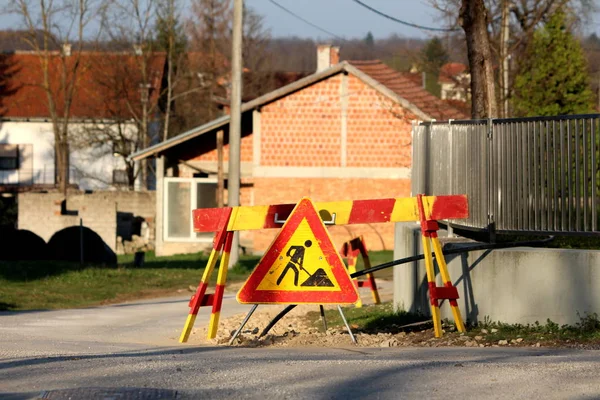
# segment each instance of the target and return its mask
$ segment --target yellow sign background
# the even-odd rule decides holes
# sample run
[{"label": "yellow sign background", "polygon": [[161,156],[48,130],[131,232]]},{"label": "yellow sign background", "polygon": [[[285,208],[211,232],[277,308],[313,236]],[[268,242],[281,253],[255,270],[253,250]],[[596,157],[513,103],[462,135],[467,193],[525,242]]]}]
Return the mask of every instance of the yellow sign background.
[{"label": "yellow sign background", "polygon": [[[316,292],[324,291],[327,292],[335,292],[341,290],[338,284],[322,250],[319,242],[316,238],[305,217],[304,218],[286,245],[279,252],[279,256],[271,267],[258,286],[256,290],[277,290],[303,292],[307,291]],[[288,269],[278,286],[277,281],[290,261],[290,257],[286,255],[292,246],[303,246],[305,250],[302,266],[306,271],[298,267],[298,287],[294,283],[294,277],[295,273],[292,269]],[[318,269],[322,269],[326,274],[333,286],[300,286],[310,277],[307,271],[313,275]],[[305,244],[307,241],[311,241],[311,246],[306,248]]]}]

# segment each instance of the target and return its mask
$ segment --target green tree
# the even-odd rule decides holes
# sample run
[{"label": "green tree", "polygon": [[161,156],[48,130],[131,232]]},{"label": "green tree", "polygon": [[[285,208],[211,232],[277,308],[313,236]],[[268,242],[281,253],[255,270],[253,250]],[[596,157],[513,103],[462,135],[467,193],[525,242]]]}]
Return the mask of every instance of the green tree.
[{"label": "green tree", "polygon": [[580,44],[569,30],[568,18],[564,12],[559,8],[544,26],[536,31],[520,67],[520,71],[515,80],[515,91],[513,103],[515,114],[521,116],[543,116],[577,114],[591,112],[593,96],[589,86],[589,79],[587,71],[587,62]]},{"label": "green tree", "polygon": [[364,43],[369,47],[373,47],[374,45],[374,37],[372,33],[372,32],[369,31],[365,37],[364,39]]},{"label": "green tree", "polygon": [[184,29],[180,21],[181,17],[178,7],[179,0],[159,0],[156,4],[156,14],[155,29],[156,33],[155,40],[155,50],[168,52],[172,48],[175,55],[181,54],[185,52],[187,47],[187,37]]},{"label": "green tree", "polygon": [[449,56],[442,42],[437,36],[427,42],[421,53],[421,63],[422,69],[425,74],[425,88],[431,93],[439,97],[440,96],[441,88],[438,82],[440,70],[442,66],[448,62]]}]

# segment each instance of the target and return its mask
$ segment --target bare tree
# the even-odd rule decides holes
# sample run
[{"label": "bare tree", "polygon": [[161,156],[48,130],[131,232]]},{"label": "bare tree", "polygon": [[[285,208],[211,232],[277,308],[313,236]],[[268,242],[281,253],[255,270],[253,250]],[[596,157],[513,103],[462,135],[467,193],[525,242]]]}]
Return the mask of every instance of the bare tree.
[{"label": "bare tree", "polygon": [[112,155],[120,158],[124,164],[127,177],[127,189],[134,189],[135,182],[142,172],[132,161],[128,160],[128,156],[143,148],[147,141],[144,137],[144,130],[140,129],[145,108],[151,112],[158,109],[159,90],[149,92],[145,89],[148,82],[151,87],[159,87],[165,63],[165,55],[161,52],[148,57],[145,62],[146,70],[140,68],[142,54],[137,54],[132,50],[124,52],[106,52],[101,56],[94,59],[89,76],[92,81],[88,84],[94,89],[95,101],[102,110],[103,118],[89,123],[81,129],[75,144],[79,148],[93,148],[98,156]]},{"label": "bare tree", "polygon": [[249,7],[244,6],[243,17],[243,31],[242,58],[244,61],[244,66],[248,71],[247,76],[244,80],[243,95],[244,100],[254,98],[271,91],[275,89],[274,75],[268,47],[271,39],[268,29],[265,28],[264,17]]},{"label": "bare tree", "polygon": [[155,28],[157,32],[155,38],[157,50],[164,51],[166,55],[166,66],[163,81],[160,106],[163,116],[162,139],[167,140],[172,130],[170,124],[175,100],[179,97],[185,96],[198,89],[199,83],[192,80],[190,85],[183,90],[176,93],[177,88],[182,86],[187,70],[186,60],[187,40],[183,27],[179,24],[181,4],[179,0],[159,0],[157,3],[157,12]]},{"label": "bare tree", "polygon": [[[107,35],[107,39],[119,43],[131,43],[134,56],[134,64],[131,68],[135,69],[138,96],[125,99],[125,105],[129,113],[130,118],[135,122],[137,140],[142,148],[148,147],[154,138],[149,128],[157,123],[159,110],[157,102],[152,101],[161,90],[161,79],[156,79],[155,70],[151,65],[157,51],[154,39],[154,26],[156,14],[156,2],[149,0],[122,0],[113,3],[103,16],[103,24]],[[148,180],[149,168],[147,160],[143,160],[140,167],[141,189],[148,189]],[[160,136],[160,130],[154,134]]]},{"label": "bare tree", "polygon": [[204,92],[198,94],[206,113],[206,122],[213,119],[216,115],[215,102],[215,96],[222,96],[227,94],[220,90],[220,81],[225,77],[229,70],[227,56],[230,52],[229,37],[232,17],[231,10],[231,0],[195,0],[192,4],[192,16],[188,21],[187,26],[191,41],[191,48],[195,53],[190,60],[191,68],[196,69],[203,82]]},{"label": "bare tree", "polygon": [[[101,0],[10,0],[7,11],[18,16],[29,35],[24,39],[39,59],[41,80],[40,85],[45,92],[49,116],[52,123],[55,150],[56,182],[65,196],[69,179],[69,126],[72,116],[72,107],[76,94],[79,75],[87,66],[82,57],[82,47],[85,39],[93,36],[90,25],[107,4]],[[63,50],[58,52],[51,50],[62,46]]]},{"label": "bare tree", "polygon": [[497,117],[497,108],[491,50],[490,45],[487,26],[487,10],[483,0],[462,0],[459,22],[465,31],[467,43],[469,63],[471,72],[471,96],[472,118],[476,119]]}]

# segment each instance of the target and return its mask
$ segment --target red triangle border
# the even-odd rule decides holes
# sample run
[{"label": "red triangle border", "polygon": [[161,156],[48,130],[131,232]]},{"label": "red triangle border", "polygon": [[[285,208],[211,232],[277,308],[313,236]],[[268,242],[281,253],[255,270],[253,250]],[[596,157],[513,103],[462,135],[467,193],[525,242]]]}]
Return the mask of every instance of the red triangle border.
[{"label": "red triangle border", "polygon": [[[284,224],[281,230],[265,254],[261,259],[258,265],[239,291],[237,295],[238,302],[244,304],[354,304],[358,299],[358,293],[339,255],[332,242],[328,232],[310,199],[304,197],[296,206]],[[340,290],[331,292],[319,291],[256,290],[285,247],[300,224],[305,218],[314,235],[339,286]]]}]

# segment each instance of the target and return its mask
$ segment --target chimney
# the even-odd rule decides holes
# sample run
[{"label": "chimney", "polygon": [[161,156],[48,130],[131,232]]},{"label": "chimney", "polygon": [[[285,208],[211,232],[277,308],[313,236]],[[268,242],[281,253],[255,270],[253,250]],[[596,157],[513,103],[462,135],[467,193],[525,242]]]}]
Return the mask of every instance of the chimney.
[{"label": "chimney", "polygon": [[340,48],[338,46],[326,45],[317,45],[317,72],[322,71],[334,65],[339,63],[339,52]]},{"label": "chimney", "polygon": [[64,43],[62,47],[63,54],[68,57],[72,55],[71,54],[72,45],[68,43]]}]

